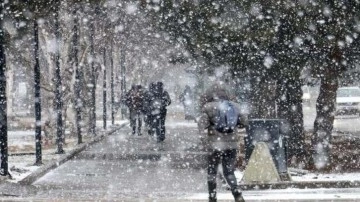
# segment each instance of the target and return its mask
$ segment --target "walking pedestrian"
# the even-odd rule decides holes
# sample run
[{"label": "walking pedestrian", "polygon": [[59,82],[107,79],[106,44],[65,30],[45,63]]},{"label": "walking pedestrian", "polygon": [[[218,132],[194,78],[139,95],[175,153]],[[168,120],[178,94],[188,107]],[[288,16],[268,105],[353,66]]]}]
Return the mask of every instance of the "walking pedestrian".
[{"label": "walking pedestrian", "polygon": [[151,129],[151,133],[155,133],[156,134],[157,142],[161,142],[165,140],[165,123],[167,111],[166,107],[170,105],[171,104],[171,100],[169,95],[167,91],[164,90],[163,84],[162,82],[158,82],[154,85],[154,89],[152,92],[151,97],[152,95],[150,106],[151,111],[150,115]]},{"label": "walking pedestrian", "polygon": [[216,177],[218,170],[218,165],[221,164],[223,169],[223,173],[226,180],[230,187],[235,200],[235,202],[239,202],[244,201],[241,190],[239,189],[234,172],[237,152],[239,144],[239,138],[237,135],[237,127],[245,127],[247,124],[247,117],[240,114],[240,105],[230,100],[231,97],[229,92],[223,85],[215,84],[208,89],[204,105],[201,110],[201,113],[198,124],[202,142],[204,143],[208,153],[208,165],[207,176],[209,196],[209,202],[217,202],[216,191]]},{"label": "walking pedestrian", "polygon": [[139,136],[141,136],[142,119],[144,91],[143,87],[140,85],[133,85],[130,90],[129,90],[125,96],[125,102],[130,112],[130,118],[129,116],[130,122],[130,126],[132,129],[132,135],[136,135],[136,131]]},{"label": "walking pedestrian", "polygon": [[149,135],[152,136],[153,134],[152,127],[152,123],[153,119],[151,105],[154,98],[155,83],[151,82],[149,85],[148,89],[144,91],[143,107],[144,121]]},{"label": "walking pedestrian", "polygon": [[195,118],[194,111],[194,100],[193,93],[190,87],[191,86],[186,85],[184,91],[179,97],[180,102],[182,103],[184,107],[185,119],[186,120],[194,120]]}]

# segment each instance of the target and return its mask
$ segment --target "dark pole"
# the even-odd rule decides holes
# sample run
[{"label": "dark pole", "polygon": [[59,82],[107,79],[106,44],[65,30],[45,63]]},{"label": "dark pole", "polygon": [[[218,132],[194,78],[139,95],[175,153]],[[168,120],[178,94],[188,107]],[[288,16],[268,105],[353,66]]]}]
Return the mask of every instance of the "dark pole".
[{"label": "dark pole", "polygon": [[96,135],[96,129],[95,131],[96,125],[96,93],[96,86],[95,64],[94,59],[95,58],[94,43],[95,31],[94,18],[90,23],[90,53],[92,58],[91,63],[91,79],[90,77],[91,83],[90,91],[91,95],[90,106],[90,133],[94,135]]},{"label": "dark pole", "polygon": [[57,136],[57,144],[58,148],[56,154],[60,154],[64,153],[63,147],[64,141],[64,136],[62,130],[63,126],[62,115],[62,85],[60,67],[60,33],[59,16],[59,12],[61,0],[57,0],[55,3],[56,8],[55,13],[55,30],[56,42],[57,46],[56,47],[55,60],[56,64],[55,73],[55,101],[57,120],[56,132]]},{"label": "dark pole", "polygon": [[2,0],[0,2],[0,15],[1,13],[0,20],[0,147],[1,153],[0,161],[1,159],[0,175],[4,176],[8,176],[10,175],[8,169],[8,155],[7,134],[7,111],[6,84],[6,77],[5,73],[6,69],[6,60],[4,47],[5,39],[4,41],[3,16],[3,11],[4,1]]},{"label": "dark pole", "polygon": [[35,99],[35,142],[36,158],[35,165],[41,165],[42,163],[42,155],[41,134],[41,102],[40,81],[40,75],[39,54],[39,47],[38,30],[38,26],[37,19],[34,19],[34,54],[35,58],[34,75],[34,79]]},{"label": "dark pole", "polygon": [[114,91],[114,74],[113,57],[113,43],[111,43],[111,50],[110,57],[111,73],[111,85],[110,83],[111,87],[111,120],[113,126],[115,123],[115,109],[114,104],[115,100]]},{"label": "dark pole", "polygon": [[74,22],[73,29],[73,54],[72,54],[74,61],[73,60],[73,65],[75,69],[75,81],[74,85],[75,93],[75,98],[76,124],[76,130],[78,138],[78,144],[82,144],[81,124],[81,112],[82,104],[80,96],[81,90],[81,85],[82,83],[80,74],[80,68],[78,59],[78,55],[79,49],[78,51],[79,45],[78,47],[79,38],[78,27],[79,23],[77,13],[77,9],[78,7],[76,3],[75,3],[73,11]]},{"label": "dark pole", "polygon": [[106,105],[107,99],[106,100],[107,94],[107,88],[106,90],[107,86],[106,79],[107,79],[106,74],[107,74],[106,69],[106,50],[104,47],[103,54],[104,65],[103,74],[103,128],[106,129],[107,113]]}]

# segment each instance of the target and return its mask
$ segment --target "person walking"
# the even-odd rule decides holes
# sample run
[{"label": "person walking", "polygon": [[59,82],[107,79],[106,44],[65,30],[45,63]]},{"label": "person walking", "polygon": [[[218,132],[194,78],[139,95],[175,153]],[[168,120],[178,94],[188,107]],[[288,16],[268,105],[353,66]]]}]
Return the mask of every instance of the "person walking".
[{"label": "person walking", "polygon": [[184,91],[179,97],[180,102],[183,104],[184,108],[185,120],[194,120],[195,118],[194,111],[194,100],[193,93],[189,85],[186,85]]},{"label": "person walking", "polygon": [[165,91],[163,86],[164,86],[162,82],[158,82],[154,85],[154,89],[152,92],[151,97],[152,95],[150,106],[151,111],[150,114],[151,129],[151,133],[155,133],[156,134],[157,142],[161,142],[165,140],[165,133],[166,135],[165,127],[165,123],[167,111],[166,107],[170,105],[171,104],[171,100],[169,95],[167,91]]},{"label": "person walking", "polygon": [[198,123],[199,130],[201,139],[208,153],[208,162],[207,177],[209,196],[209,202],[217,202],[216,189],[216,178],[218,170],[218,165],[222,165],[223,174],[227,182],[230,186],[235,202],[240,202],[244,201],[241,190],[239,189],[234,172],[237,152],[239,145],[239,138],[237,135],[237,127],[247,127],[247,117],[240,114],[240,105],[232,101],[229,91],[223,85],[215,84],[208,89],[204,105],[202,107]]},{"label": "person walking", "polygon": [[143,87],[140,85],[133,85],[130,90],[129,90],[125,96],[125,102],[130,112],[130,118],[129,116],[130,122],[130,126],[132,129],[132,135],[136,135],[136,131],[139,136],[141,136],[142,119],[143,105],[144,91]]},{"label": "person walking", "polygon": [[152,111],[151,105],[154,98],[155,83],[151,82],[149,85],[148,89],[144,91],[143,107],[144,121],[149,135],[151,136],[153,135],[152,124],[153,120]]}]

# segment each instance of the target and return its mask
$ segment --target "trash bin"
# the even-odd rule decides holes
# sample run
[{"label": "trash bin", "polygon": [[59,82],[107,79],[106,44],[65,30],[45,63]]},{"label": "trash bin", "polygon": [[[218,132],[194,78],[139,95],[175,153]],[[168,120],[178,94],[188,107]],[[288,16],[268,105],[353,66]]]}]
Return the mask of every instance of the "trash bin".
[{"label": "trash bin", "polygon": [[287,152],[286,150],[287,146],[285,137],[287,136],[288,130],[285,120],[279,119],[253,119],[249,121],[249,127],[247,131],[247,135],[245,137],[245,159],[247,163],[250,158],[252,152],[257,142],[265,142],[268,146],[269,150],[279,174],[283,173],[287,173]]}]

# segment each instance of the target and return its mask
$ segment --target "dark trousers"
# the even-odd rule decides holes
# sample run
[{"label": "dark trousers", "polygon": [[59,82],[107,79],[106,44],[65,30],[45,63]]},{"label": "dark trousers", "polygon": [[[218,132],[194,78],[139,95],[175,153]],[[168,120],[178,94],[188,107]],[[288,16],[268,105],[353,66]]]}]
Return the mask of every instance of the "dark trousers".
[{"label": "dark trousers", "polygon": [[[141,129],[142,123],[141,114],[142,114],[140,110],[136,110],[130,109],[130,125],[132,129],[132,134],[135,134],[136,132],[136,128],[137,130],[138,135],[141,135]],[[138,125],[137,123],[138,121]]]},{"label": "dark trousers", "polygon": [[152,115],[149,117],[147,118],[150,118],[151,126],[151,130],[150,128],[149,134],[151,135],[155,133],[156,137],[158,142],[161,142],[165,140],[165,136],[166,132],[165,127],[166,114],[166,110],[161,110],[161,113],[156,115]]},{"label": "dark trousers", "polygon": [[218,151],[213,151],[208,157],[208,189],[210,198],[216,198],[216,178],[218,170],[218,166],[220,163],[222,164],[223,172],[225,178],[228,184],[230,185],[232,193],[235,194],[238,192],[238,187],[236,178],[234,173],[235,169],[235,165],[236,157],[237,152],[236,149],[228,149],[230,150]]},{"label": "dark trousers", "polygon": [[163,109],[160,114],[160,138],[159,136],[160,141],[163,141],[165,138],[166,131],[165,128],[165,123],[167,111],[166,109]]}]

